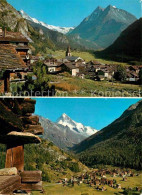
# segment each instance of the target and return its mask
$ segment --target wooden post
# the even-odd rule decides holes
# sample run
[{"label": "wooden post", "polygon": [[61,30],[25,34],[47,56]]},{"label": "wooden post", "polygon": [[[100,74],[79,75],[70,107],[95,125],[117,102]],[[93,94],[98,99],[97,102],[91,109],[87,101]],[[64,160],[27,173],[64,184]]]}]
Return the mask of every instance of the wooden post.
[{"label": "wooden post", "polygon": [[19,172],[20,172],[24,171],[24,147],[23,145],[19,146],[15,146],[7,145],[6,159],[5,168],[16,167]]},{"label": "wooden post", "polygon": [[10,93],[10,73],[9,72],[5,72],[4,77],[4,91],[8,93],[9,91]]}]

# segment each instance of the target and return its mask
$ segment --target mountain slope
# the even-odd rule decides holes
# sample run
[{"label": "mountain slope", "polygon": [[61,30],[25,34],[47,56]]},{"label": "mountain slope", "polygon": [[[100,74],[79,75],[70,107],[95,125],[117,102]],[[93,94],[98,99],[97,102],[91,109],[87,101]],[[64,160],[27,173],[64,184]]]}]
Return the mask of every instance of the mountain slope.
[{"label": "mountain slope", "polygon": [[138,168],[138,169],[142,168],[142,163],[141,165],[142,159],[141,160],[142,148],[142,113],[142,101],[139,101],[137,104],[133,105],[127,110],[123,113],[121,117],[116,120],[111,124],[100,131],[94,135],[91,136],[73,148],[74,152],[78,153],[81,161],[88,165],[92,166],[96,164],[108,164],[133,168]]},{"label": "mountain slope", "polygon": [[[71,177],[71,175],[75,175],[78,172],[85,172],[89,170],[88,168],[76,159],[71,155],[64,152],[52,143],[46,140],[42,140],[42,143],[38,144],[33,144],[25,145],[24,148],[25,170],[33,171],[34,170],[41,170],[42,172],[42,177],[43,181],[52,182],[57,182],[62,179]],[[6,146],[0,144],[1,158],[0,169],[5,167]]]},{"label": "mountain slope", "polygon": [[93,134],[97,132],[98,131],[90,127],[86,127],[80,123],[77,123],[65,114],[63,114],[57,121],[56,123],[52,122],[49,120],[42,117],[39,117],[41,125],[44,127],[44,133],[43,138],[51,141],[60,148],[67,149],[68,149],[74,146],[79,143],[86,138]]},{"label": "mountain slope", "polygon": [[42,117],[38,117],[40,118],[40,122],[42,126],[44,129],[44,133],[43,138],[51,141],[57,146],[60,148],[65,149],[67,149],[74,146],[75,145],[79,143],[86,138],[83,134],[82,136],[81,134],[74,131],[71,131],[69,127],[66,127],[62,125],[52,122],[49,120]]},{"label": "mountain slope", "polygon": [[68,45],[71,45],[71,47],[80,49],[84,49],[85,47],[81,44],[76,43],[72,38],[69,38],[65,35],[59,32],[51,30],[45,27],[40,24],[24,19],[18,11],[14,8],[5,0],[1,0],[0,3],[0,27],[6,27],[8,31],[11,31],[20,32],[26,36],[30,41],[30,45],[33,52],[33,54],[42,53],[46,53],[48,49],[66,49]]},{"label": "mountain slope", "polygon": [[98,8],[89,16],[84,19],[79,26],[78,26],[70,33],[76,35],[77,35],[84,39],[94,42],[101,48],[105,48],[112,44],[117,38],[124,29],[125,29],[131,24],[135,21],[136,21],[136,17],[126,11],[122,10],[110,5],[108,7],[104,9],[100,7],[96,7]]},{"label": "mountain slope", "polygon": [[27,23],[21,16],[17,10],[16,12],[16,8],[15,10],[10,4],[8,4],[6,0],[1,0],[0,3],[0,26],[4,28],[5,27],[7,27],[8,30],[16,31],[20,32],[26,36],[28,35],[28,27]]},{"label": "mountain slope", "polygon": [[93,128],[88,126],[84,126],[83,124],[79,123],[78,123],[74,121],[68,116],[64,113],[57,121],[58,124],[62,124],[60,125],[66,126],[70,128],[70,130],[74,131],[83,135],[86,137],[87,137],[97,132],[97,130]]},{"label": "mountain slope", "polygon": [[139,61],[142,57],[142,18],[136,21],[132,24],[125,30],[121,33],[118,39],[109,47],[103,51],[97,53],[98,55],[118,60],[137,60]]},{"label": "mountain slope", "polygon": [[20,13],[23,18],[30,21],[41,25],[47,28],[48,29],[59,32],[65,34],[66,34],[73,30],[75,28],[73,27],[61,27],[50,25],[47,24],[41,21],[36,20],[38,19],[33,18],[28,15],[22,10],[20,10]]}]

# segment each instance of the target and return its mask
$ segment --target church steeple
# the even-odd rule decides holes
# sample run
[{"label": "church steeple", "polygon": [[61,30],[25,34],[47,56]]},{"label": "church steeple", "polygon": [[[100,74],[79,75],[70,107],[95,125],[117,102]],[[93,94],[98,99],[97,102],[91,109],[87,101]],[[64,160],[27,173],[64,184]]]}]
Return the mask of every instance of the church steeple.
[{"label": "church steeple", "polygon": [[72,56],[70,46],[68,46],[66,53],[66,58],[68,56]]}]

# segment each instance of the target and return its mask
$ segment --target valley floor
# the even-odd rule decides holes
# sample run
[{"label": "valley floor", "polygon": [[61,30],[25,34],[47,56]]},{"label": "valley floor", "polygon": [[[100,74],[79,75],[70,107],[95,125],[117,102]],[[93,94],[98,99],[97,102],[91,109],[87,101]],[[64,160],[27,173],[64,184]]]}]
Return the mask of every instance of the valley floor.
[{"label": "valley floor", "polygon": [[[64,186],[64,188],[62,184],[53,183],[49,183],[45,182],[43,183],[44,193],[46,195],[102,195],[102,194],[106,195],[123,194],[123,189],[119,189],[115,189],[106,185],[105,186],[107,190],[108,191],[99,191],[91,187],[87,184],[81,184],[78,186],[77,184],[73,187]],[[122,177],[116,177],[110,178],[112,177],[106,177],[110,179],[115,179],[119,185],[120,183],[122,187],[123,188],[132,188],[132,189],[136,187],[142,188],[142,182],[141,184],[142,178],[142,173],[138,176],[130,177],[129,176],[127,181],[122,181]],[[33,195],[37,195],[40,193],[38,192],[34,192]],[[140,192],[134,192],[136,193],[131,193],[134,194],[140,194]]]}]

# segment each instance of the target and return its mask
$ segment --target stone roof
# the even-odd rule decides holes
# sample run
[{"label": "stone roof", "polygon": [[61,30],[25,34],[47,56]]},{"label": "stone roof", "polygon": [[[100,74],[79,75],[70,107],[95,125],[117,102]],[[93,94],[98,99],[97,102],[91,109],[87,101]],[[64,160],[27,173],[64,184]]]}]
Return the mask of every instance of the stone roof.
[{"label": "stone roof", "polygon": [[22,69],[26,69],[27,67],[23,60],[22,59],[19,54],[17,54],[16,50],[16,46],[15,46],[8,44],[1,44],[0,47],[0,70],[4,69],[5,70],[9,70]]},{"label": "stone roof", "polygon": [[71,63],[65,63],[65,66],[69,68],[70,69],[78,69],[76,66]]},{"label": "stone roof", "polygon": [[0,42],[24,42],[28,43],[29,41],[24,35],[19,32],[6,32],[6,36],[0,36]]},{"label": "stone roof", "polygon": [[76,61],[78,58],[81,59],[79,56],[68,56],[65,58],[69,61]]}]

